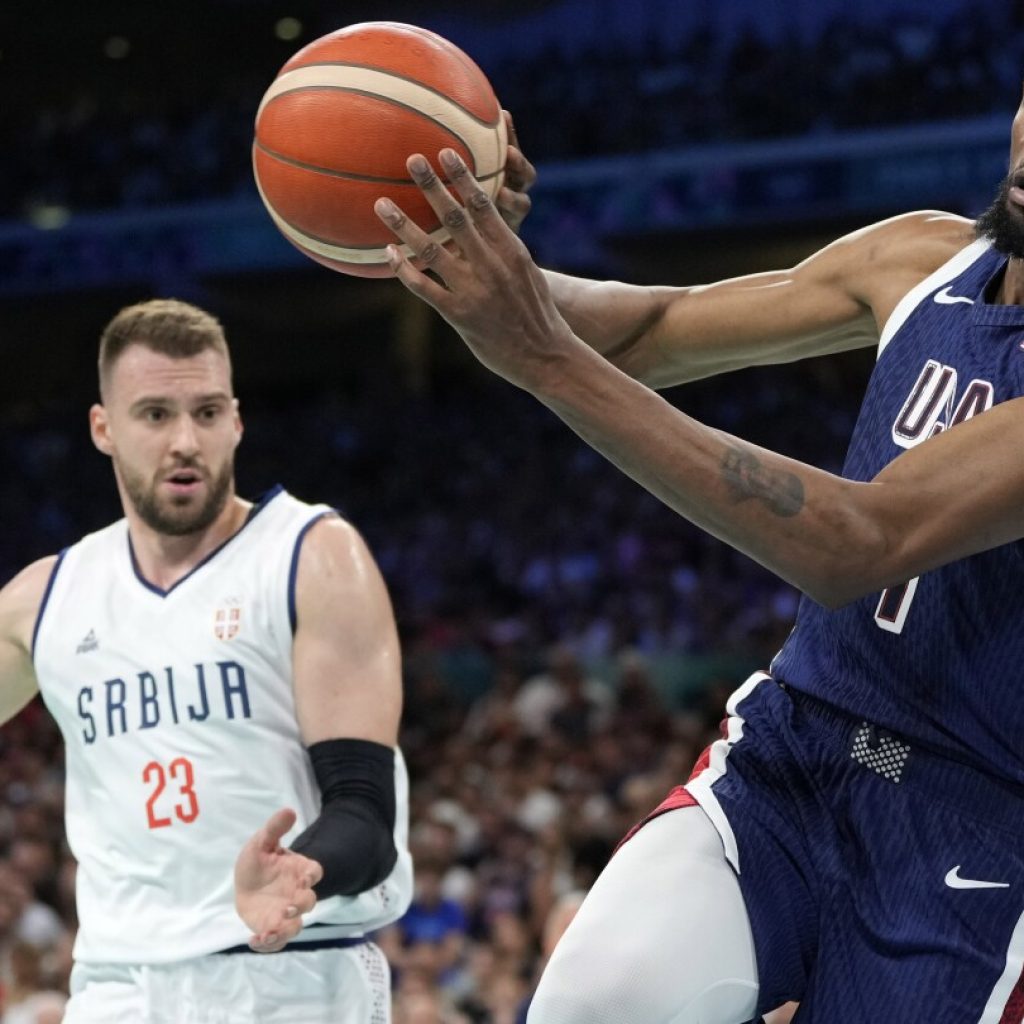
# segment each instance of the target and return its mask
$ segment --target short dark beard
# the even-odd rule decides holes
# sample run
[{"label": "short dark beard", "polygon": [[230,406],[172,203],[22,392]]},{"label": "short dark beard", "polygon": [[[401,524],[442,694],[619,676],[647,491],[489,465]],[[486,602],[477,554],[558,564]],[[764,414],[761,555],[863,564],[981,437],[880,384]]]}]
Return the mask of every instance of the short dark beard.
[{"label": "short dark beard", "polygon": [[977,237],[989,239],[996,250],[1012,258],[1024,259],[1024,217],[1014,211],[1009,200],[1009,190],[1014,183],[1013,176],[1008,176],[1001,184],[993,202],[976,221],[975,228]]},{"label": "short dark beard", "polygon": [[181,537],[203,532],[212,524],[224,509],[233,485],[233,463],[229,460],[216,478],[211,479],[208,494],[204,503],[190,515],[175,515],[161,508],[156,496],[156,484],[147,487],[142,480],[120,467],[125,490],[134,509],[144,523],[156,532],[165,536]]}]

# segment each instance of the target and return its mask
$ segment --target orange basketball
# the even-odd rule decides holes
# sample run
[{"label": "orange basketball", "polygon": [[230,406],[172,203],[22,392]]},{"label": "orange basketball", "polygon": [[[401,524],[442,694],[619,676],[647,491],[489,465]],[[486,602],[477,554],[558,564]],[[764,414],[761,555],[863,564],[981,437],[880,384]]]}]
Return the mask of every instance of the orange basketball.
[{"label": "orange basketball", "polygon": [[253,150],[254,175],[261,197],[277,227],[305,255],[337,271],[364,277],[390,276],[383,247],[397,240],[373,213],[375,199],[388,196],[437,241],[446,241],[449,236],[407,173],[406,158],[421,152],[436,166],[437,153],[447,146],[457,151],[493,199],[501,187],[508,137],[500,106],[486,77],[471,59],[453,44],[429,31],[400,23],[370,22],[344,28],[308,44],[283,66],[261,101],[257,114]]}]

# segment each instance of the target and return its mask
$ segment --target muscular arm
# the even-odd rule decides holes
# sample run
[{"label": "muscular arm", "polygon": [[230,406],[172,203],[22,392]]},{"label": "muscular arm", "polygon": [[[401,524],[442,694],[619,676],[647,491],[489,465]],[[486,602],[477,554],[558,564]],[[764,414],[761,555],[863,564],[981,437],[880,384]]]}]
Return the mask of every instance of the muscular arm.
[{"label": "muscular arm", "polygon": [[236,909],[252,931],[250,946],[258,952],[276,952],[301,930],[302,914],[312,910],[318,896],[359,893],[385,876],[396,856],[392,834],[395,817],[392,748],[396,745],[401,706],[400,660],[396,629],[385,585],[367,547],[355,529],[338,518],[325,518],[312,526],[301,547],[296,584],[296,630],[293,647],[293,675],[297,718],[303,741],[309,747],[323,802],[320,816],[286,849],[280,843],[295,824],[296,814],[289,808],[276,812],[242,849],[235,866]]},{"label": "muscular arm", "polygon": [[45,591],[56,561],[56,556],[51,556],[33,563],[10,581],[0,592],[0,724],[13,718],[39,691],[31,658],[32,635]]},{"label": "muscular arm", "polygon": [[293,665],[298,719],[322,796],[321,814],[294,842],[291,849],[319,862],[324,875],[316,890],[318,895],[356,895],[385,879],[399,855],[393,839],[397,815],[395,783],[395,750],[401,705],[400,666],[396,631],[386,589],[370,554],[355,528],[333,517],[313,526],[300,557],[296,598],[298,620],[293,653]]},{"label": "muscular arm", "polygon": [[[580,345],[571,359],[572,371],[539,386],[535,393],[586,441],[684,517],[745,553],[827,606],[838,606],[951,561],[1024,537],[1024,398],[1007,402],[902,454],[869,483],[849,481],[750,444],[696,422]],[[970,469],[970,486],[965,486],[965,467]]]},{"label": "muscular arm", "polygon": [[[900,297],[974,239],[972,221],[940,212],[922,211],[895,217],[847,235],[789,269],[746,276],[697,287],[647,287],[612,281],[599,282],[546,271],[547,287],[557,309],[577,337],[635,379],[657,389],[751,365],[782,362],[874,345]],[[533,205],[527,194],[537,180],[537,171],[521,151],[511,114],[505,111],[509,140],[505,179],[496,201],[501,216],[516,231]]]},{"label": "muscular arm", "polygon": [[318,522],[305,538],[300,555],[296,587],[297,626],[293,654],[296,706],[303,741],[308,745],[340,737],[367,740],[390,746],[396,745],[402,702],[399,645],[389,598],[377,566],[358,532],[342,519],[331,517]]},{"label": "muscular arm", "polygon": [[[444,283],[445,288],[411,266],[397,248],[390,249],[391,266],[406,286],[441,312],[485,365],[538,397],[590,444],[681,515],[760,562],[825,605],[835,606],[964,556],[1024,536],[1024,399],[1008,402],[907,451],[869,483],[852,482],[753,446],[692,420],[582,342],[559,312],[547,281],[453,151],[442,152],[442,162],[466,207],[458,207],[424,160],[410,159],[413,176],[456,240],[457,255],[434,245],[388,201],[378,201],[377,212]],[[907,220],[893,235],[892,221],[862,233],[855,242],[862,263],[872,263],[871,251],[887,239],[892,249],[901,239],[908,256],[933,249],[932,221],[925,219],[914,231]],[[865,279],[852,266],[847,274],[825,275],[842,283],[822,286],[842,315],[851,311],[861,288],[876,311],[886,292],[874,274]],[[780,326],[819,323],[828,303],[802,286],[792,292],[798,311],[806,298],[812,313],[803,318],[778,311],[760,328],[779,347]],[[721,314],[713,318],[719,328],[740,331],[748,341],[757,333]],[[965,467],[970,467],[970,486],[965,486]],[[924,276],[918,264],[910,277]]]},{"label": "muscular arm", "polygon": [[653,387],[660,388],[756,364],[779,363],[876,344],[882,327],[901,296],[973,239],[970,222],[947,214],[920,212],[891,219],[841,238],[789,270],[752,275],[696,287],[645,287],[613,282],[596,282],[551,272],[545,274],[554,303],[575,334],[629,375]]}]

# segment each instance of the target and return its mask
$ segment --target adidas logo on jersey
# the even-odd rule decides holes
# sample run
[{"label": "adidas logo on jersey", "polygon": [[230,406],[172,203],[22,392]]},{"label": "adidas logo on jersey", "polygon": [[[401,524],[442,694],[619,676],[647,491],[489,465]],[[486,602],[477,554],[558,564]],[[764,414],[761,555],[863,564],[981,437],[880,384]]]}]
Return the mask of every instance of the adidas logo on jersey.
[{"label": "adidas logo on jersey", "polygon": [[94,630],[91,628],[76,648],[76,654],[81,654],[90,652],[98,649],[99,643]]}]

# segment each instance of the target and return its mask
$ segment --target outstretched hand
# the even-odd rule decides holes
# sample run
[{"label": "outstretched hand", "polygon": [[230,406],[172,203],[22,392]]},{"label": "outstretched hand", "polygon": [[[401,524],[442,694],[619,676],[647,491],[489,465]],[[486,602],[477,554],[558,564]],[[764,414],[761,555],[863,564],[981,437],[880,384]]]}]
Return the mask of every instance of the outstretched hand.
[{"label": "outstretched hand", "polygon": [[462,202],[456,200],[423,155],[415,154],[406,162],[411,175],[451,237],[451,247],[442,246],[408,218],[391,199],[379,198],[374,206],[378,216],[410,249],[418,266],[395,245],[388,246],[389,265],[400,280],[412,292],[435,308],[458,331],[482,364],[519,386],[535,392],[561,370],[563,357],[580,344],[554,305],[545,276],[456,152],[446,148],[438,155],[442,169]]},{"label": "outstretched hand", "polygon": [[317,900],[312,887],[322,878],[322,867],[315,861],[281,846],[280,840],[296,823],[295,811],[284,809],[276,812],[257,833],[252,836],[239,853],[235,867],[235,903],[238,914],[252,931],[248,944],[256,952],[277,952],[296,936],[303,926],[301,915],[312,910]]}]

